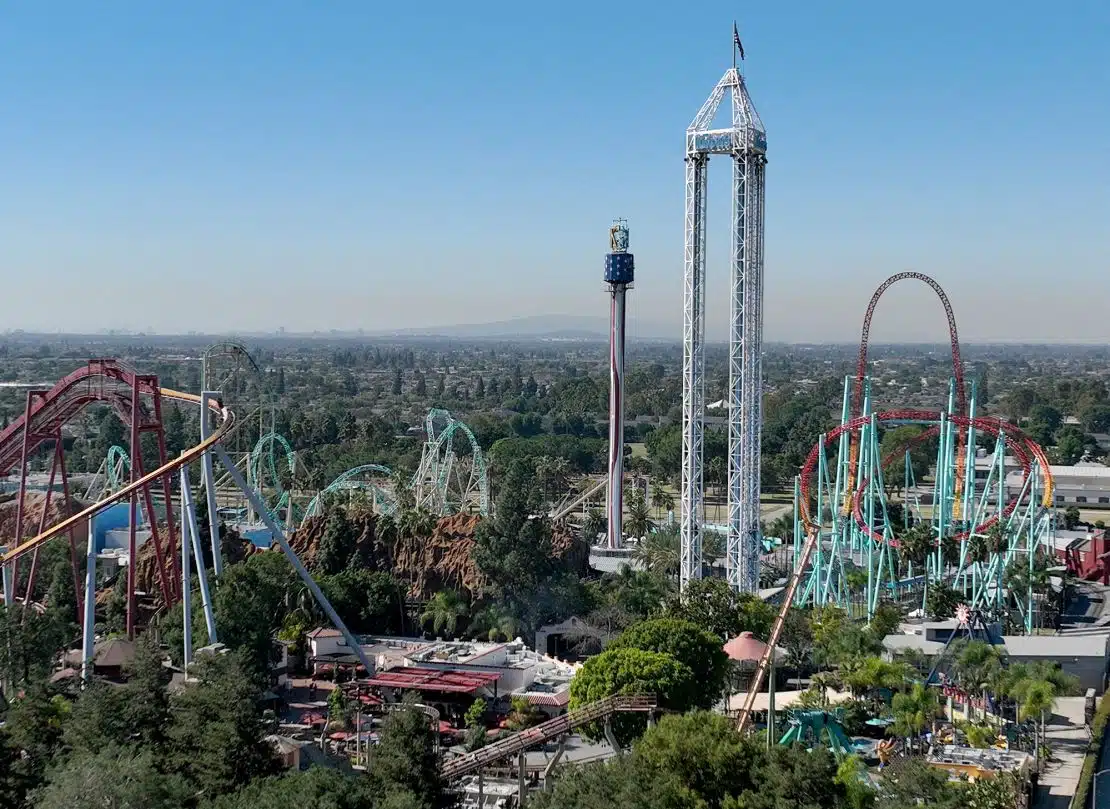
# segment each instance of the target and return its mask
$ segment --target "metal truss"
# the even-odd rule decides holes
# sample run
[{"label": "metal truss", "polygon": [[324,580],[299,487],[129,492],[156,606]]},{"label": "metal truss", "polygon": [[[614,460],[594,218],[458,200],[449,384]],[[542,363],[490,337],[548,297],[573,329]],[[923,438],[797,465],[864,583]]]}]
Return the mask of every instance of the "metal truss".
[{"label": "metal truss", "polygon": [[[731,156],[733,163],[729,360],[729,440],[727,569],[730,585],[744,592],[757,591],[760,541],[759,513],[762,369],[761,364],[762,339],[764,180],[766,133],[749,95],[741,72],[736,67],[726,71],[686,132],[686,203],[684,277],[683,453],[681,492],[681,584],[701,576],[701,528],[703,498],[705,286],[706,180],[709,154]],[[731,95],[730,124],[724,128],[713,128],[713,121],[726,95]]]}]

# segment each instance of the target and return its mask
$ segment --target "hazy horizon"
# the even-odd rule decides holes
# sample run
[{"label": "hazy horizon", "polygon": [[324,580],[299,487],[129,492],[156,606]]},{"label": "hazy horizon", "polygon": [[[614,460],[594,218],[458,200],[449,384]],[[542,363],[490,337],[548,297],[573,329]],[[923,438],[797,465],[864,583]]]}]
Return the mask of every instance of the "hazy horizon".
[{"label": "hazy horizon", "polygon": [[[643,322],[678,332],[682,309],[683,131],[728,66],[735,5],[713,0],[690,16],[656,0],[609,25],[593,4],[568,2],[556,16],[539,7],[434,3],[387,8],[347,2],[311,7],[281,1],[259,8],[200,0],[187,6],[31,4],[8,9],[0,38],[0,101],[7,113],[0,137],[1,328],[49,333],[118,330],[213,334],[418,329],[571,312],[604,318],[609,310],[600,280],[609,222],[628,219],[638,278],[629,300],[630,334]],[[852,343],[872,292],[889,275],[909,268],[934,276],[951,298],[964,343],[1084,344],[1110,342],[1109,293],[1102,282],[1110,249],[1110,154],[1102,142],[1110,111],[1102,102],[1110,71],[1099,32],[1110,27],[1110,6],[1077,2],[1052,15],[1029,1],[933,4],[927,13],[874,0],[742,8],[747,84],[768,131],[765,340],[793,343]],[[891,289],[876,314],[871,337],[878,342],[942,342],[947,338],[943,310],[925,286],[908,281]],[[707,317],[710,339],[723,340],[727,320],[728,166],[719,158],[710,167]]]},{"label": "hazy horizon", "polygon": [[[567,315],[542,315],[479,323],[441,324],[424,328],[379,331],[334,329],[301,331],[282,330],[165,332],[155,330],[101,329],[90,331],[39,331],[20,329],[8,329],[0,333],[0,337],[87,338],[116,337],[120,338],[199,339],[331,339],[379,341],[398,340],[422,340],[493,341],[510,338],[547,340],[560,339],[559,334],[573,334],[566,339],[600,343],[608,339],[607,324],[598,319],[594,324],[579,323],[560,329],[541,328],[533,323],[577,317],[581,322],[590,318]],[[1013,339],[1005,340],[970,340],[960,337],[962,347],[1019,346],[1065,348],[1086,348],[1105,345],[1100,339],[1086,341]],[[916,340],[869,339],[871,348],[910,346],[949,348],[947,332],[942,337]],[[859,334],[850,339],[813,341],[765,340],[765,346],[830,346],[856,348],[859,343]],[[681,335],[677,330],[673,333],[628,333],[630,342],[681,343]],[[723,332],[706,336],[709,345],[726,345],[728,336]]]}]

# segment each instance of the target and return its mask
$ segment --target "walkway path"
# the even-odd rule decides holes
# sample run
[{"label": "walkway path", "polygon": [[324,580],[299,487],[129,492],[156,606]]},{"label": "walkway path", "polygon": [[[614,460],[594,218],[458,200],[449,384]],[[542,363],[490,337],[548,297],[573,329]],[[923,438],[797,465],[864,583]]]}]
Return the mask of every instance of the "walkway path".
[{"label": "walkway path", "polygon": [[1067,809],[1077,788],[1081,769],[1089,741],[1089,736],[1084,720],[1084,697],[1066,697],[1058,699],[1054,712],[1046,727],[1046,740],[1052,752],[1052,759],[1041,776],[1038,790],[1034,803],[1035,809]]}]

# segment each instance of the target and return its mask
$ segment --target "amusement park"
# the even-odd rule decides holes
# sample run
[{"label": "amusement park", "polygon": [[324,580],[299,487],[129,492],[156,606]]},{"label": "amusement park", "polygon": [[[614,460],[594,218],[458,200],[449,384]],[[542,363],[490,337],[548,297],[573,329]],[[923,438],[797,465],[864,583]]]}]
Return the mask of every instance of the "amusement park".
[{"label": "amusement park", "polygon": [[[1110,542],[1099,506],[1110,508],[1110,394],[1100,368],[1056,374],[961,341],[953,301],[932,274],[905,270],[871,280],[857,347],[764,344],[766,129],[749,92],[738,26],[732,25],[732,61],[686,128],[681,344],[654,345],[627,337],[638,277],[628,220],[614,219],[597,263],[608,316],[604,339],[466,340],[431,336],[99,336],[52,351],[54,336],[0,335],[0,478],[0,770],[0,804],[33,809],[66,805],[248,809],[285,805],[386,808],[587,809],[605,804],[650,809],[899,809],[921,805],[953,809],[1098,808],[1110,656]],[[935,310],[941,347],[871,345],[873,319],[892,286]],[[710,295],[709,178],[711,161],[728,167],[728,296]],[[706,331],[714,305],[727,312],[728,343],[716,346]]]}]

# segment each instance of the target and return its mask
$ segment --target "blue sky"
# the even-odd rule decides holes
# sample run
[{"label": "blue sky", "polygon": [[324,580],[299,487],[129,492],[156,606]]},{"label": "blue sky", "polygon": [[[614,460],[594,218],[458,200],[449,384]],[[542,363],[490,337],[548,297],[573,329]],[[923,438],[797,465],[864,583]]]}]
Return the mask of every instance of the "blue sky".
[{"label": "blue sky", "polygon": [[[616,215],[629,219],[638,272],[629,317],[678,327],[681,310],[683,131],[730,61],[731,20],[740,18],[750,92],[768,128],[765,337],[777,340],[851,340],[872,289],[890,273],[911,268],[932,274],[950,292],[964,339],[1110,340],[1106,273],[1110,251],[1110,54],[1110,5],[1088,0],[1049,5],[1029,2],[822,2],[454,3],[280,2],[24,2],[6,3],[0,22],[0,329],[153,328],[160,332],[396,328],[558,313],[607,315],[600,279],[608,224]],[[719,335],[726,319],[728,170],[720,157],[710,166],[710,328]],[[874,325],[873,339],[943,339],[943,316],[923,289],[892,290]]]}]

